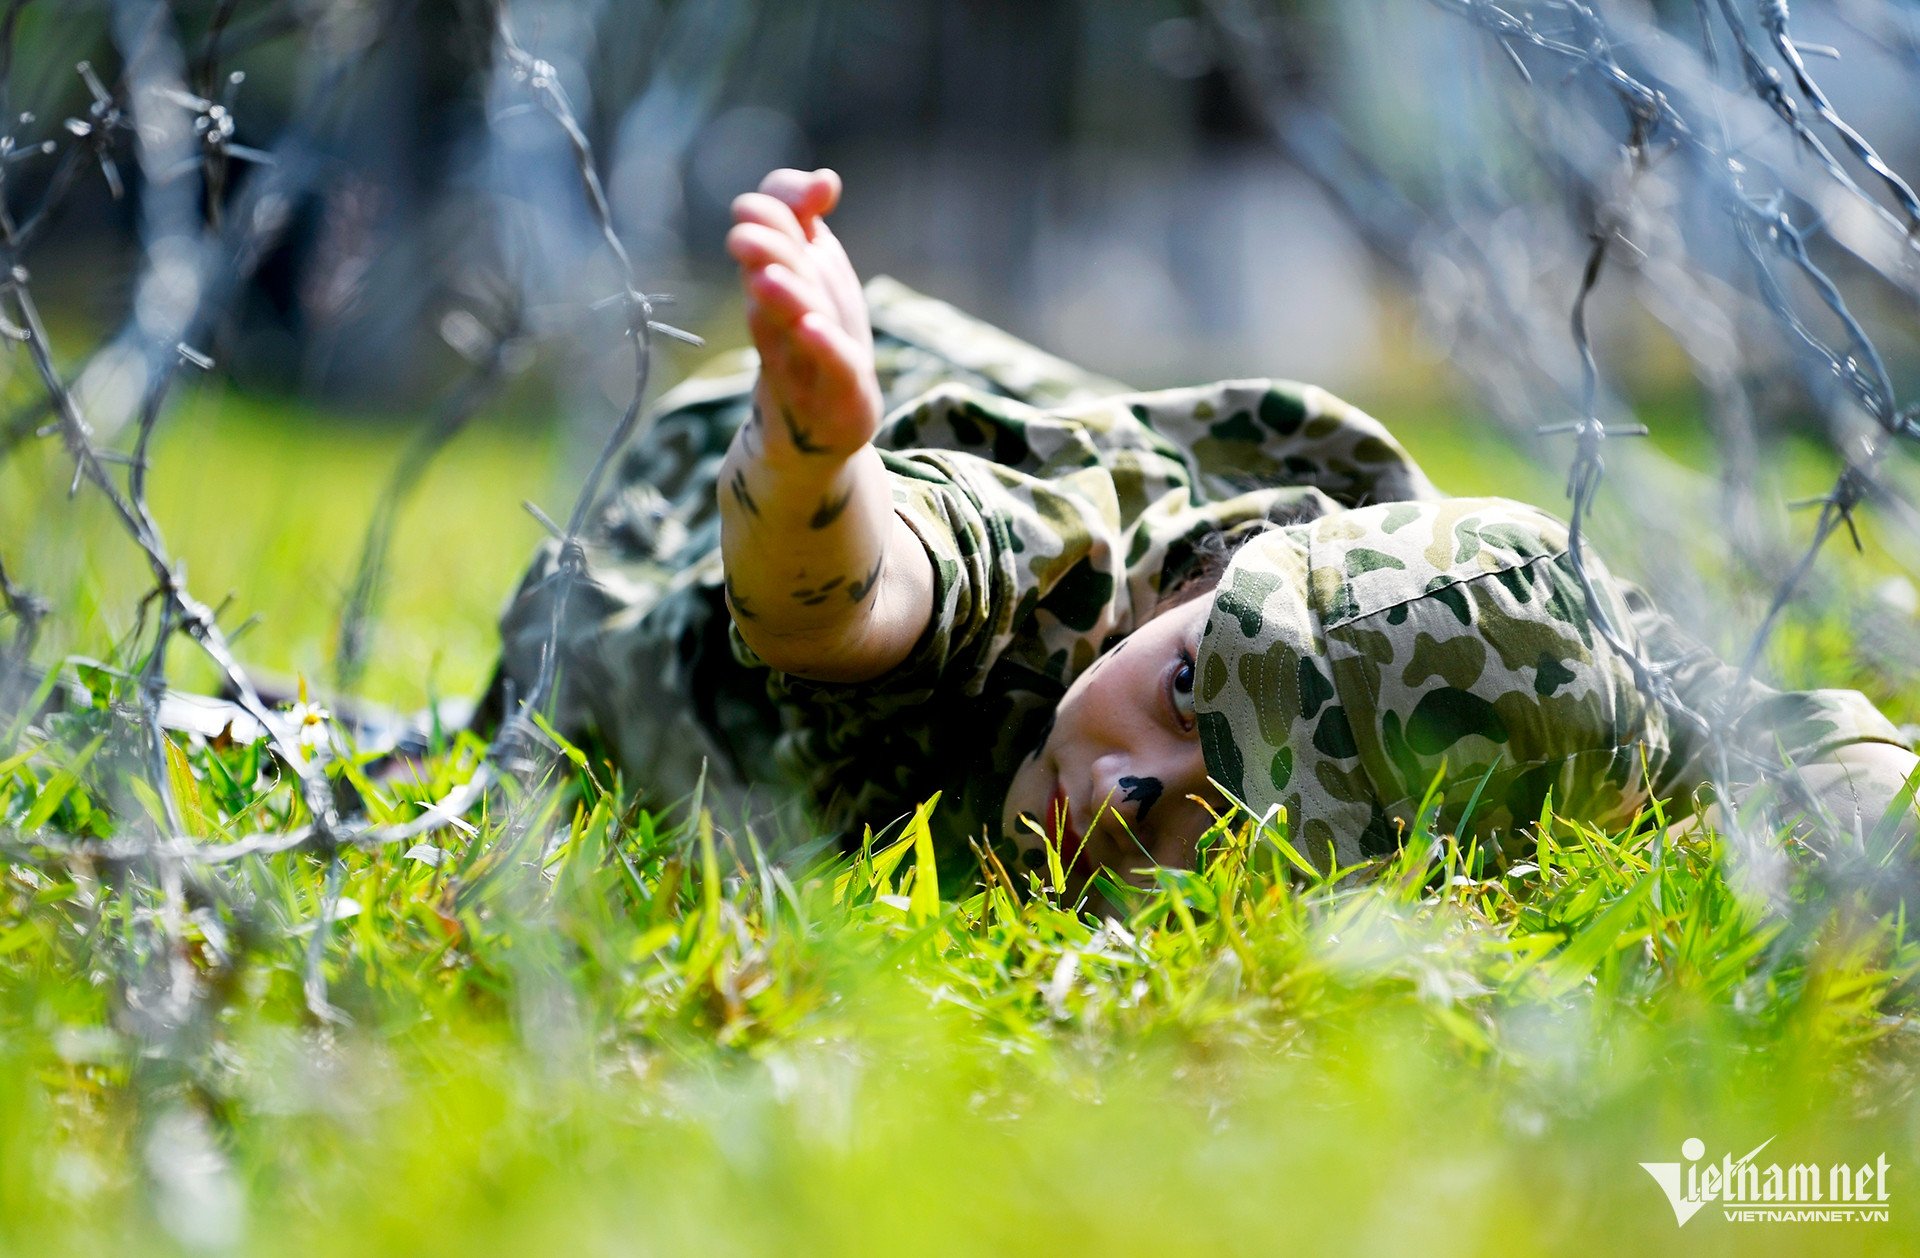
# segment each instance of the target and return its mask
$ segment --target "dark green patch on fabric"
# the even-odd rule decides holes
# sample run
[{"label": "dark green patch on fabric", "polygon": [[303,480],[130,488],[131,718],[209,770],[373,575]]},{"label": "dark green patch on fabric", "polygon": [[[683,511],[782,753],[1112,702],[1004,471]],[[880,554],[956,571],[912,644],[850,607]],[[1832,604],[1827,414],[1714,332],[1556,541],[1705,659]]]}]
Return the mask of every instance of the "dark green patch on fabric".
[{"label": "dark green patch on fabric", "polygon": [[1401,827],[1377,805],[1358,838],[1358,846],[1362,855],[1369,858],[1389,856],[1400,847]]},{"label": "dark green patch on fabric", "polygon": [[1235,743],[1230,721],[1223,712],[1204,712],[1197,715],[1196,723],[1205,763],[1211,776],[1229,790],[1244,800],[1247,794],[1243,779],[1244,763],[1241,751]]},{"label": "dark green patch on fabric", "polygon": [[1073,566],[1040,601],[1039,607],[1051,613],[1065,626],[1079,632],[1091,631],[1110,602],[1114,589],[1113,577],[1090,562],[1081,561]]},{"label": "dark green patch on fabric", "polygon": [[1335,692],[1331,680],[1326,677],[1310,657],[1302,656],[1298,662],[1298,687],[1300,714],[1303,719],[1311,719],[1316,715],[1323,704],[1334,697]]},{"label": "dark green patch on fabric", "polygon": [[1549,652],[1542,650],[1536,668],[1535,691],[1542,697],[1551,697],[1562,686],[1570,683],[1576,679],[1576,673]]},{"label": "dark green patch on fabric", "polygon": [[1549,581],[1544,607],[1552,617],[1572,627],[1579,635],[1583,643],[1590,651],[1594,645],[1593,629],[1583,594],[1579,591],[1578,580],[1567,564],[1557,562],[1542,568]]},{"label": "dark green patch on fabric", "polygon": [[1400,715],[1396,710],[1387,709],[1381,717],[1382,740],[1387,757],[1394,767],[1399,779],[1398,784],[1404,793],[1410,795],[1424,789],[1425,770],[1407,741]]},{"label": "dark green patch on fabric", "polygon": [[1269,390],[1262,398],[1258,411],[1260,422],[1277,434],[1283,436],[1292,436],[1305,421],[1306,415],[1305,409],[1300,399],[1277,390]]},{"label": "dark green patch on fabric", "polygon": [[1209,653],[1203,668],[1201,696],[1203,701],[1211,703],[1215,700],[1228,683],[1229,673],[1224,658],[1217,652]]},{"label": "dark green patch on fabric", "polygon": [[982,413],[977,406],[964,405],[949,411],[948,420],[958,445],[963,446],[986,445],[988,436],[987,426]]},{"label": "dark green patch on fabric", "polygon": [[1336,705],[1328,708],[1317,725],[1313,737],[1313,744],[1322,754],[1334,759],[1345,759],[1357,756],[1359,749],[1345,707]]},{"label": "dark green patch on fabric", "polygon": [[1515,775],[1507,785],[1504,802],[1510,817],[1516,825],[1532,821],[1538,818],[1557,779],[1563,762],[1551,761],[1528,768]]},{"label": "dark green patch on fabric", "polygon": [[[1039,604],[1039,588],[1030,586],[1024,592],[1014,610],[1011,623],[1015,625],[1023,624],[1033,613]],[[947,561],[942,563],[941,589],[951,589],[958,576],[958,566]],[[952,573],[944,572],[945,567],[953,567]]]},{"label": "dark green patch on fabric", "polygon": [[1323,620],[1329,625],[1337,625],[1351,619],[1358,614],[1359,606],[1350,584],[1342,580],[1334,589],[1322,613]]},{"label": "dark green patch on fabric", "polygon": [[1209,432],[1215,439],[1257,444],[1264,439],[1250,412],[1238,411],[1225,420],[1211,425]]},{"label": "dark green patch on fabric", "polygon": [[1353,457],[1359,462],[1376,464],[1398,462],[1400,457],[1387,442],[1378,436],[1371,435],[1362,439],[1353,449]]},{"label": "dark green patch on fabric", "polygon": [[1503,569],[1494,574],[1494,578],[1512,595],[1516,602],[1523,604],[1530,602],[1533,590],[1526,568],[1523,566]]},{"label": "dark green patch on fabric", "polygon": [[1269,777],[1275,791],[1284,791],[1290,782],[1294,766],[1294,754],[1291,747],[1282,746],[1275,753],[1269,767]]},{"label": "dark green patch on fabric", "polygon": [[1472,616],[1467,595],[1455,578],[1445,575],[1434,578],[1428,593],[1431,599],[1449,608],[1462,626],[1471,626]]},{"label": "dark green patch on fabric", "polygon": [[1535,530],[1514,523],[1490,523],[1480,529],[1479,534],[1483,541],[1500,546],[1522,556],[1539,556],[1547,551],[1540,534]]},{"label": "dark green patch on fabric", "polygon": [[1421,755],[1440,755],[1463,737],[1478,735],[1496,743],[1505,743],[1509,737],[1506,725],[1491,702],[1471,692],[1451,687],[1442,687],[1422,697],[1407,720],[1406,737],[1409,745]]},{"label": "dark green patch on fabric", "polygon": [[1003,420],[995,427],[993,446],[995,462],[1010,467],[1022,465],[1029,459],[1031,452],[1025,433],[1025,425],[1019,421]]},{"label": "dark green patch on fabric", "polygon": [[1364,573],[1383,570],[1405,570],[1406,564],[1398,558],[1381,551],[1365,547],[1354,547],[1348,551],[1345,560],[1345,570],[1349,576],[1356,576]]}]

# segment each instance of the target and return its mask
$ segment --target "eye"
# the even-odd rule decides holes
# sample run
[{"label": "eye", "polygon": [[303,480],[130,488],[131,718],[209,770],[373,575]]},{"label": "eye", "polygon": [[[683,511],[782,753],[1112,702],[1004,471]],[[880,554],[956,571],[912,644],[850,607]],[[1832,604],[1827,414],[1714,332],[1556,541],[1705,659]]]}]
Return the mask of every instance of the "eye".
[{"label": "eye", "polygon": [[1191,652],[1183,648],[1176,664],[1168,676],[1168,696],[1177,722],[1182,730],[1191,730],[1195,723],[1194,693],[1195,675],[1195,661]]}]

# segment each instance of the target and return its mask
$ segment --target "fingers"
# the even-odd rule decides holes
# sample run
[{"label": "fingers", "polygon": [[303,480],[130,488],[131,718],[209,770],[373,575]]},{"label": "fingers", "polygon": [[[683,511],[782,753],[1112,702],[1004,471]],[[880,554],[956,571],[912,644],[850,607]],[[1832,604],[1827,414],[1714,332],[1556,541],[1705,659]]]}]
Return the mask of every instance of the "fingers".
[{"label": "fingers", "polygon": [[749,310],[748,327],[761,356],[760,407],[769,420],[768,435],[776,445],[803,455],[848,454],[870,439],[879,413],[879,398],[866,353],[830,315],[810,310],[790,324],[766,309]]},{"label": "fingers", "polygon": [[817,285],[844,327],[858,342],[871,344],[871,332],[865,300],[856,271],[837,237],[819,216],[834,209],[841,193],[840,177],[831,170],[808,172],[786,169],[773,171],[763,181],[759,192],[741,195],[732,205],[736,225],[728,238],[728,249],[744,268],[765,267],[779,262],[806,284]]},{"label": "fingers", "polygon": [[762,408],[780,421],[769,425],[775,441],[802,455],[847,453],[870,439],[882,405],[873,366],[871,330],[863,292],[846,251],[820,218],[836,207],[841,191],[840,177],[830,171],[803,172],[783,170],[770,173],[757,192],[738,197],[733,206],[735,224],[727,235],[727,249],[741,267],[748,328],[761,357]]},{"label": "fingers", "polygon": [[[729,252],[745,269],[762,268],[779,263],[807,284],[818,286],[848,331],[860,339],[870,338],[866,305],[859,278],[838,239],[823,223],[817,223],[813,240],[802,245],[789,228],[780,226],[780,218],[792,219],[780,206],[780,216],[763,214],[764,206],[749,208],[752,216],[737,223],[726,238]],[[766,205],[779,205],[761,198]]]},{"label": "fingers", "polygon": [[780,169],[769,173],[760,184],[760,192],[785,204],[802,223],[825,216],[836,208],[842,192],[842,182],[838,174],[829,168],[808,172],[791,169]]},{"label": "fingers", "polygon": [[753,223],[788,236],[798,245],[805,245],[810,238],[788,202],[758,192],[742,194],[733,201],[731,211],[736,224]]},{"label": "fingers", "polygon": [[817,263],[816,271],[820,283],[839,312],[841,325],[856,339],[871,345],[871,330],[866,300],[856,271],[837,237],[822,223],[818,224],[813,244],[813,255]]},{"label": "fingers", "polygon": [[861,383],[863,354],[856,341],[830,316],[810,311],[795,324],[792,340],[814,360],[818,373],[814,382],[817,387],[830,387],[847,399],[857,397]]},{"label": "fingers", "polygon": [[803,245],[783,233],[756,223],[742,222],[730,229],[726,239],[727,251],[745,269],[761,268],[777,263],[811,280],[815,269]]},{"label": "fingers", "polygon": [[783,265],[776,263],[754,272],[746,281],[746,290],[755,305],[772,316],[783,325],[796,324],[805,314],[826,310],[825,300],[816,287],[805,282]]}]

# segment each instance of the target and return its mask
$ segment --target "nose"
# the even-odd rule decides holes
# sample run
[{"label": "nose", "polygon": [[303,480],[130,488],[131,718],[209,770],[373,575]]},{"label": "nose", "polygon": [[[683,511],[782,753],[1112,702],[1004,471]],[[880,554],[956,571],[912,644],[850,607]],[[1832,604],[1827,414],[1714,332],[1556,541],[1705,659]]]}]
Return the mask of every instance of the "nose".
[{"label": "nose", "polygon": [[1102,809],[1103,815],[1119,819],[1138,835],[1139,826],[1145,821],[1151,809],[1164,793],[1164,782],[1159,775],[1147,772],[1126,753],[1115,751],[1098,756],[1093,765],[1093,798],[1089,803],[1090,808]]}]

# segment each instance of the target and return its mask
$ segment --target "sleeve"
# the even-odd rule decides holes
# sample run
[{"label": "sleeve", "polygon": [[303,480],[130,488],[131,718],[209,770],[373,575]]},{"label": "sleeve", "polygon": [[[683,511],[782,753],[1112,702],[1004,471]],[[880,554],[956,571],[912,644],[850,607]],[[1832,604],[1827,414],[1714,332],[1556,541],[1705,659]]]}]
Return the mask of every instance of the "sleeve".
[{"label": "sleeve", "polygon": [[1717,755],[1709,731],[1719,731],[1721,744],[1735,760],[1732,769],[1746,781],[1757,781],[1792,766],[1802,768],[1823,761],[1844,747],[1864,743],[1885,743],[1906,749],[1910,746],[1894,723],[1859,691],[1840,689],[1781,691],[1741,674],[1658,610],[1643,590],[1622,581],[1634,630],[1652,663],[1662,667],[1671,681],[1682,719],[1673,722],[1676,755],[1667,788],[1685,789],[1713,777]]},{"label": "sleeve", "polygon": [[[962,452],[928,449],[911,453],[884,452],[897,512],[926,549],[934,573],[933,608],[928,627],[906,660],[882,679],[867,683],[837,684],[782,677],[775,683],[786,697],[863,689],[922,699],[938,687],[979,695],[989,674],[1017,644],[1020,663],[1041,678],[1061,681],[1091,660],[1102,641],[1122,624],[1130,609],[1124,563],[1121,514],[1111,476],[1098,464],[1056,478],[1037,476]],[[759,662],[735,630],[735,654],[745,663]]]}]

